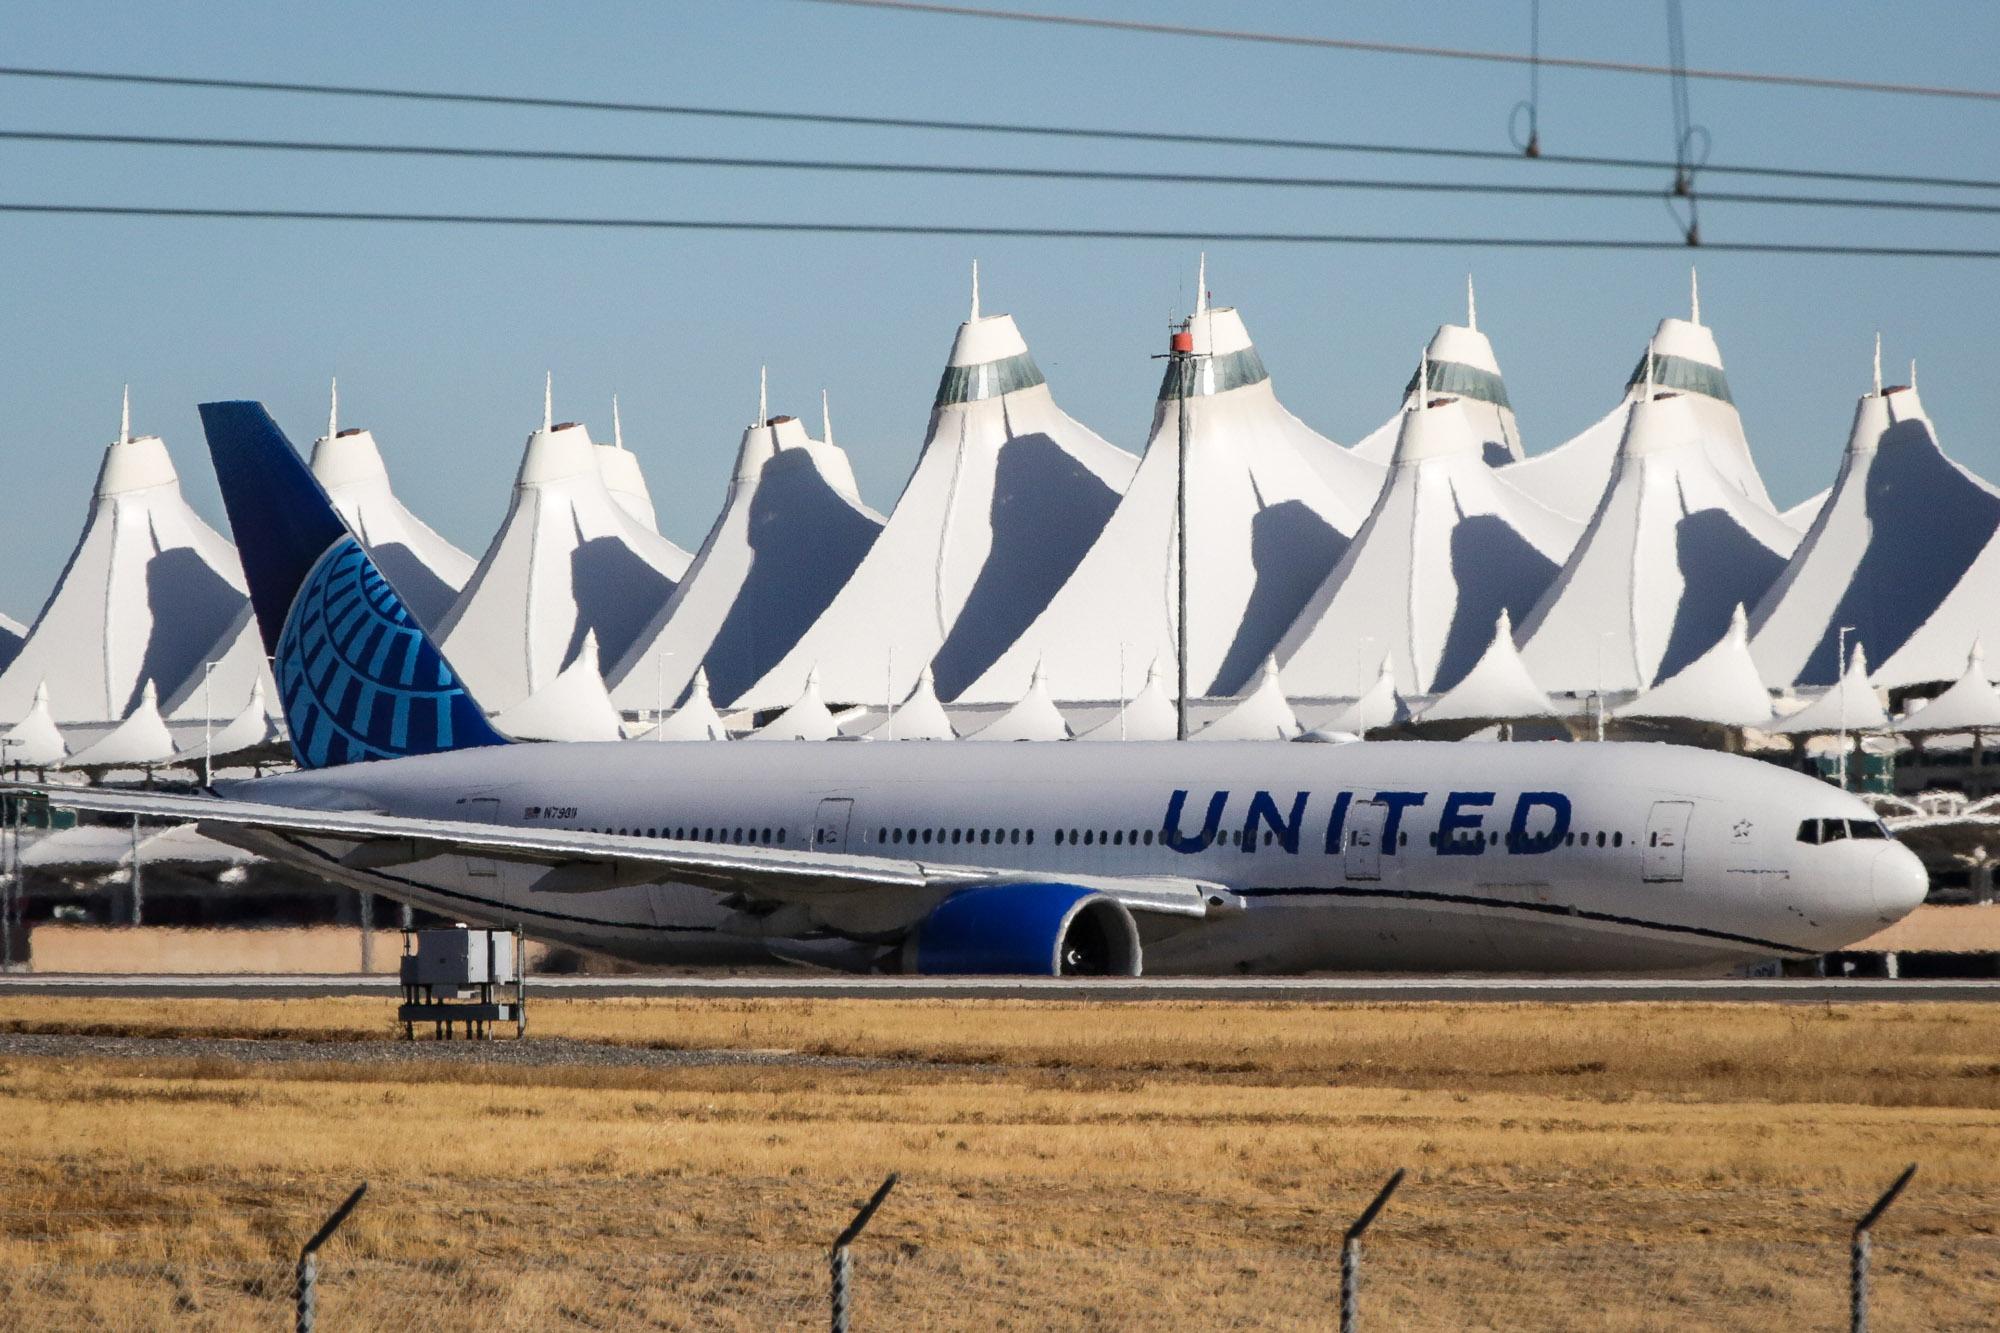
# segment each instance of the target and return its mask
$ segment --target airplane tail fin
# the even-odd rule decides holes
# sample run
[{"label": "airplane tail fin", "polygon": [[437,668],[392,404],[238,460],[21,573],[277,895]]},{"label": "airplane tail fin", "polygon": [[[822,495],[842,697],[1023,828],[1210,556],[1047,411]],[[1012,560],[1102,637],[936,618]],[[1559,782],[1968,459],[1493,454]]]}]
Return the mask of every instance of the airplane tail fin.
[{"label": "airplane tail fin", "polygon": [[260,402],[201,403],[200,414],[297,760],[306,769],[505,743],[451,666],[347,528],[326,493]]}]

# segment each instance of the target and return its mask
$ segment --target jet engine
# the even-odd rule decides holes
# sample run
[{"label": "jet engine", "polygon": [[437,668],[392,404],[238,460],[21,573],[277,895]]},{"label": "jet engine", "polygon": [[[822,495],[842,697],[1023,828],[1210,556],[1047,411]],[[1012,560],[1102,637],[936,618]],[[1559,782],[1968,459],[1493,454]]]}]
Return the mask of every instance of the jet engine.
[{"label": "jet engine", "polygon": [[963,889],[942,900],[904,942],[901,954],[902,971],[927,975],[1135,976],[1141,974],[1142,952],[1138,929],[1128,909],[1116,899],[1090,888],[1055,882],[1019,882]]}]

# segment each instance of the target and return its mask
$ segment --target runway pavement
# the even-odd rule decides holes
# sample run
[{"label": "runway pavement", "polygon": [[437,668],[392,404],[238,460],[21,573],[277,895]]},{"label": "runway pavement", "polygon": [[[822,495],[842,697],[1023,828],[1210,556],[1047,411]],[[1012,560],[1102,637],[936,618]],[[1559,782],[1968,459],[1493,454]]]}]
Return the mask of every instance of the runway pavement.
[{"label": "runway pavement", "polygon": [[[1078,980],[1048,978],[857,977],[806,974],[774,976],[530,977],[530,998],[656,997],[660,998],[987,999],[1129,1002],[1163,1000],[1257,1002],[1592,1002],[1676,1001],[1744,1003],[1989,1002],[2000,1000],[2000,979],[1701,979],[1476,977],[1282,978],[1149,977]],[[0,994],[163,998],[313,998],[333,996],[392,996],[399,988],[394,976],[324,975],[229,975],[216,976],[0,974]]]}]

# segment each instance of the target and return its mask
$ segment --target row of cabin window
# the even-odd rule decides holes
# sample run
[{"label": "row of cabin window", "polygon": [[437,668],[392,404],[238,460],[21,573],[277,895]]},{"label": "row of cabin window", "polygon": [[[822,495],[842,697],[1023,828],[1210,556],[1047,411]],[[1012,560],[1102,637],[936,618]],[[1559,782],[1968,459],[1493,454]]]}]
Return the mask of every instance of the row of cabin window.
[{"label": "row of cabin window", "polygon": [[[1603,831],[1597,831],[1593,845],[1592,834],[1572,831],[1564,834],[1562,846],[1570,846],[1623,847],[1623,832],[1613,832],[1608,835]],[[1544,834],[1521,834],[1520,839],[1521,845],[1541,845],[1548,836]],[[1482,840],[1482,834],[1457,835],[1450,839],[1451,843],[1469,845]],[[1483,840],[1492,845],[1500,845],[1503,835],[1496,829],[1483,834]],[[1434,830],[1430,835],[1430,845],[1434,847],[1439,844],[1439,835]],[[1514,835],[1510,833],[1506,838],[1510,847],[1515,845]]]},{"label": "row of cabin window", "polygon": [[1034,830],[1010,829],[910,829],[882,827],[878,829],[878,842],[892,844],[911,843],[990,844],[1034,844]]},{"label": "row of cabin window", "polygon": [[783,845],[787,840],[787,830],[781,827],[745,828],[719,828],[715,827],[695,828],[682,826],[670,828],[601,828],[602,833],[624,836],[641,836],[649,838],[664,838],[669,840],[760,845]]}]

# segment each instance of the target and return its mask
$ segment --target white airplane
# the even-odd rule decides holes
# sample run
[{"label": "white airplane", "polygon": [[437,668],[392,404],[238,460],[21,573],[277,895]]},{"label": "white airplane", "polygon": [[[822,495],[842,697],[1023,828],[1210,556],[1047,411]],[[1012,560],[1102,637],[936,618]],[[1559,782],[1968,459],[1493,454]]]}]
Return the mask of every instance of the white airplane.
[{"label": "white airplane", "polygon": [[295,773],[221,785],[214,796],[38,788],[63,807],[199,822],[203,832],[353,888],[589,950],[650,962],[794,961],[846,969],[941,974],[1127,975],[1190,972],[1698,969],[1820,954],[1850,944],[1911,912],[1928,888],[1921,865],[1862,802],[1801,774],[1718,752],[1644,744],[1238,743],[512,743],[500,735],[348,530],[260,403],[205,403],[200,409],[300,765]]}]

